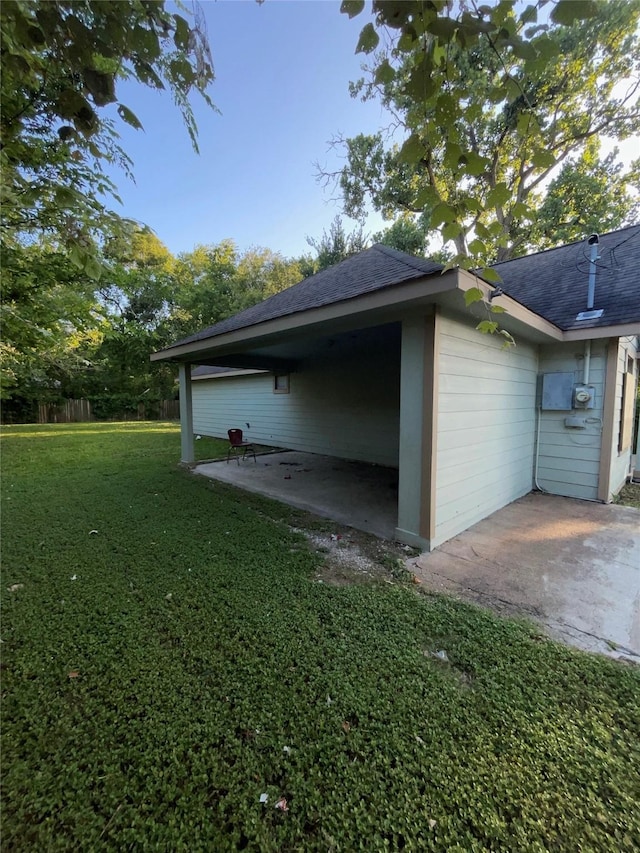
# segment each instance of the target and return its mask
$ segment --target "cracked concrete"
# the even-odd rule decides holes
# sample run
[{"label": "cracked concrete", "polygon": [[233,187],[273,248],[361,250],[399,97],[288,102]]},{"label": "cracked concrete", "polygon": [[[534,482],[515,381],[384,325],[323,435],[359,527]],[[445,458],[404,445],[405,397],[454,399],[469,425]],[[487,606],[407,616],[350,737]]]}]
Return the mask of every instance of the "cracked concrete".
[{"label": "cracked concrete", "polygon": [[441,546],[430,554],[423,554],[410,564],[424,585],[487,606],[506,615],[524,615],[544,625],[553,637],[580,648],[640,663],[640,511],[626,507],[599,504],[539,494],[530,494],[499,511]]}]

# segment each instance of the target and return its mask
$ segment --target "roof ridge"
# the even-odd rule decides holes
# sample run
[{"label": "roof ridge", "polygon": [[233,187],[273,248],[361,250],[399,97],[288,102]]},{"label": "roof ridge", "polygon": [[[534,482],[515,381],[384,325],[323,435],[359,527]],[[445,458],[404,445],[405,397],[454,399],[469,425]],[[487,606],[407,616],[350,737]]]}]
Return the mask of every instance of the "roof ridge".
[{"label": "roof ridge", "polygon": [[442,264],[425,257],[424,258],[418,257],[386,245],[381,243],[375,243],[370,248],[381,252],[393,258],[402,262],[411,268],[420,271],[425,271],[419,262],[438,266],[441,270],[444,268]]},{"label": "roof ridge", "polygon": [[[513,258],[491,264],[490,268],[494,268],[499,266],[528,258],[532,258],[544,254],[578,245],[584,242],[588,239],[588,235],[578,240],[543,249]],[[635,228],[640,229],[640,223],[625,226],[624,227],[599,234],[599,238],[603,238]]]}]

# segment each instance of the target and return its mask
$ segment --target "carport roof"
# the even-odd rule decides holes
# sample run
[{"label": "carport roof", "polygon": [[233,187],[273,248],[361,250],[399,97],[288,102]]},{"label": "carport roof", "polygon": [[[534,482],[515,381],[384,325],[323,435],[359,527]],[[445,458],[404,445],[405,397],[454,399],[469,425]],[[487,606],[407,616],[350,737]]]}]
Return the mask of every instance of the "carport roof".
[{"label": "carport roof", "polygon": [[[585,321],[576,320],[579,313],[586,310],[589,273],[589,246],[585,240],[497,264],[493,268],[501,275],[504,294],[558,330],[575,333],[599,329],[640,324],[640,224],[600,236],[599,255],[597,263],[595,309],[603,309],[603,316]],[[443,273],[444,268],[441,264],[411,255],[380,244],[376,245],[308,278],[231,317],[177,342],[153,355],[153,359],[171,359],[179,348],[215,339],[219,336],[308,311],[350,301],[362,296]]]},{"label": "carport roof", "polygon": [[370,248],[308,278],[231,317],[179,341],[162,351],[170,354],[171,349],[255,325],[267,321],[348,300],[392,286],[441,272],[444,268],[441,264],[401,252],[381,244],[376,244]]}]

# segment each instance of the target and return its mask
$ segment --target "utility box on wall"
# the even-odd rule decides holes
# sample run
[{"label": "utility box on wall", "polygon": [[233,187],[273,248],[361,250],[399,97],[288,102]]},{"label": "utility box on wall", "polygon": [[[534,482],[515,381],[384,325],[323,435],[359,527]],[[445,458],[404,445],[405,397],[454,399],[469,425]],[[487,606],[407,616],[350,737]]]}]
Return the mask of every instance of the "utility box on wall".
[{"label": "utility box on wall", "polygon": [[542,375],[541,392],[541,410],[570,411],[573,407],[573,401],[575,382],[575,374],[572,372],[565,372],[561,373],[550,373]]}]

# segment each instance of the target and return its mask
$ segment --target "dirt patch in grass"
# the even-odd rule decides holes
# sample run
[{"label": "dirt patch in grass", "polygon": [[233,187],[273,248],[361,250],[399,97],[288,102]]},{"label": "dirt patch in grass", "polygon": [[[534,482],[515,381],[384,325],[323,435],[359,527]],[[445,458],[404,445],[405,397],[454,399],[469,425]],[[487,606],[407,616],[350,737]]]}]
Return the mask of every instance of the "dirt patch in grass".
[{"label": "dirt patch in grass", "polygon": [[322,562],[314,577],[317,582],[338,586],[379,581],[395,582],[408,580],[410,573],[405,568],[404,562],[406,558],[416,553],[415,550],[397,543],[384,541],[370,534],[334,524],[332,531],[321,531],[298,527],[292,527],[293,532],[301,533],[321,558]]},{"label": "dirt patch in grass", "polygon": [[232,485],[218,481],[212,481],[207,485],[219,494],[232,498],[251,508],[261,516],[283,524],[293,533],[303,537],[321,561],[314,577],[316,581],[339,587],[351,585],[384,581],[392,583],[412,583],[415,577],[407,561],[418,556],[421,551],[401,543],[382,539],[372,534],[353,528],[264,496],[242,490]]}]

